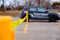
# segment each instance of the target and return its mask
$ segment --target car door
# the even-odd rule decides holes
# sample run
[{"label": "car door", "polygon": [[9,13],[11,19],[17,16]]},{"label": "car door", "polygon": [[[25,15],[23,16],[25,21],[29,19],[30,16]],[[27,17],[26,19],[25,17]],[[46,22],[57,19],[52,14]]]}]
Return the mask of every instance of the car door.
[{"label": "car door", "polygon": [[30,7],[29,9],[28,7],[30,17],[33,18],[34,18],[34,13],[37,13],[37,8],[35,7]]},{"label": "car door", "polygon": [[37,13],[35,14],[38,18],[43,19],[48,19],[48,11],[47,10],[43,8],[37,7]]}]

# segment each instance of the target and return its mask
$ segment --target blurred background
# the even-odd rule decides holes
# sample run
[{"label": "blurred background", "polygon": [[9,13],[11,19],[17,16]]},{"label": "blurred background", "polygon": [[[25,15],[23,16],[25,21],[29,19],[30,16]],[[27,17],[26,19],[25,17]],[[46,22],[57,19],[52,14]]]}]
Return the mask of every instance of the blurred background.
[{"label": "blurred background", "polygon": [[0,0],[0,15],[5,15],[18,16],[20,11],[21,10],[25,7],[30,6],[39,6],[43,7],[52,11],[56,11],[60,12],[60,0]]},{"label": "blurred background", "polygon": [[[40,20],[36,21],[35,19],[35,21],[33,20],[30,22],[28,22],[28,28],[25,29],[27,29],[27,33],[28,34],[24,35],[24,30],[26,26],[26,22],[25,22],[17,27],[15,30],[16,38],[16,40],[60,40],[60,20],[57,22],[49,22],[41,20],[40,22]],[[20,13],[21,11],[24,7],[33,6],[40,6],[45,8],[51,11],[58,12],[60,12],[60,0],[0,0],[0,15],[7,15],[12,16],[12,20],[15,21],[21,19],[20,17]]]}]

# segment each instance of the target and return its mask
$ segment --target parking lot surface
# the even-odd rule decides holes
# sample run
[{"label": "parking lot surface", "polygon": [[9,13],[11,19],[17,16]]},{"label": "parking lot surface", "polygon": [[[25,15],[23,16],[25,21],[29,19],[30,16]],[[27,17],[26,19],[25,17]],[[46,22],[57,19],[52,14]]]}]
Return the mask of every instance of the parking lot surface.
[{"label": "parking lot surface", "polygon": [[[24,33],[24,30],[26,22],[25,22],[17,27],[15,30],[16,38],[16,40],[60,40],[60,24],[59,26],[60,23],[58,22],[50,22],[46,21],[48,22],[42,21],[44,22],[39,21],[35,21],[33,22],[34,21],[28,23],[28,28],[26,36]],[[14,21],[19,19],[19,17],[14,17],[13,20]]]}]

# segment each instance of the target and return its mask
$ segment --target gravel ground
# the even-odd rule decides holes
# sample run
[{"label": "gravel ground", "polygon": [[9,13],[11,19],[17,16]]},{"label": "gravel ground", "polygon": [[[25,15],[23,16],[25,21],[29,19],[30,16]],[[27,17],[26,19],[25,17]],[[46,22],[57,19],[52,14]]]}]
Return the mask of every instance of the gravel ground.
[{"label": "gravel ground", "polygon": [[[25,31],[24,30],[26,22],[25,22],[21,25],[20,25],[15,29],[16,39],[17,40],[60,40],[60,26],[56,24],[59,22],[55,23],[51,22],[41,22],[37,21],[39,22],[30,22],[28,23],[28,27],[27,34],[25,36],[23,32]],[[20,19],[18,17],[14,17],[13,20],[14,21]]]}]

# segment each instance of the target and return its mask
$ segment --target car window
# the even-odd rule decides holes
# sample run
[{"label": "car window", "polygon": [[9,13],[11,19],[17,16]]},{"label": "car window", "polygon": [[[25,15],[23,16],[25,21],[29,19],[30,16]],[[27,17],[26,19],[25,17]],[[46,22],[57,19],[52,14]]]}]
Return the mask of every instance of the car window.
[{"label": "car window", "polygon": [[45,12],[46,10],[47,9],[41,8],[37,8],[38,12]]},{"label": "car window", "polygon": [[36,11],[36,8],[29,8],[29,11]]}]

